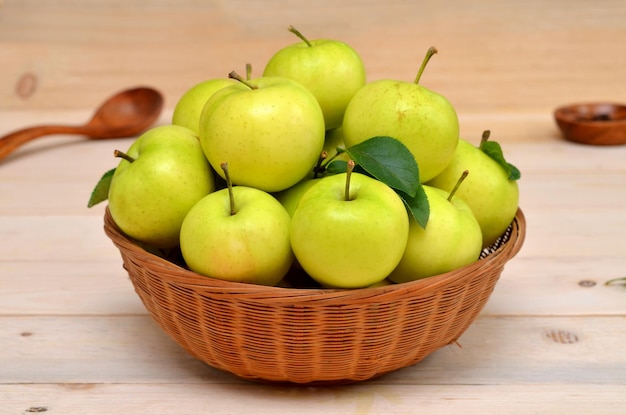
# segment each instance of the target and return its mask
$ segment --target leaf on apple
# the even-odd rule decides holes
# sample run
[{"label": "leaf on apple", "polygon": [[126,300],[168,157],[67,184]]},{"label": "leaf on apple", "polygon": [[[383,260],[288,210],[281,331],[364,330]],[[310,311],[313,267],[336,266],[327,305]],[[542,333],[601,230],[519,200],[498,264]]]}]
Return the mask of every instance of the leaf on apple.
[{"label": "leaf on apple", "polygon": [[[419,180],[419,169],[414,157],[408,148],[397,139],[386,136],[376,136],[345,150],[356,163],[354,171],[360,172],[373,177],[391,187],[401,198],[407,207],[410,213],[421,227],[425,228],[430,212],[428,199]],[[347,162],[343,160],[334,160],[326,166],[326,172],[330,174],[342,173],[346,171]]]},{"label": "leaf on apple", "polygon": [[[333,160],[324,167],[324,172],[328,174],[332,174],[345,173],[347,170],[347,161],[343,160]],[[357,164],[354,166],[353,171],[373,177],[373,176],[364,169]]]},{"label": "leaf on apple", "polygon": [[96,185],[92,192],[88,202],[88,209],[108,199],[108,195],[111,182],[113,176],[116,168],[114,168],[106,172],[105,172]]},{"label": "leaf on apple", "polygon": [[345,150],[354,162],[372,176],[396,190],[403,192],[412,197],[414,196],[420,186],[418,165],[409,149],[397,139],[386,136],[377,136],[364,141]]},{"label": "leaf on apple", "polygon": [[[347,162],[344,160],[334,160],[332,161],[326,165],[324,171],[329,174],[334,174],[345,173],[347,170]],[[354,171],[358,171],[356,165]]]},{"label": "leaf on apple", "polygon": [[428,221],[430,212],[428,199],[423,187],[420,184],[414,197],[412,197],[402,192],[397,192],[413,217],[424,230]]},{"label": "leaf on apple", "polygon": [[479,147],[482,151],[499,164],[504,168],[508,176],[508,180],[519,180],[521,177],[521,173],[519,169],[510,163],[507,162],[505,158],[501,147],[498,142],[494,141],[483,140]]}]

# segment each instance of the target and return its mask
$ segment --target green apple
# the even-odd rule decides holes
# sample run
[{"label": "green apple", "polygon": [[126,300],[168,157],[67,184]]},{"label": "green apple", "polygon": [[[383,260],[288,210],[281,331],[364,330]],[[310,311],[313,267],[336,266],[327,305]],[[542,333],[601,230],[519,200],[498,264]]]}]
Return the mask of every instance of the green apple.
[{"label": "green apple", "polygon": [[334,158],[346,161],[348,161],[349,157],[346,152],[339,154],[337,157],[338,148],[342,149],[346,148],[343,136],[343,130],[341,126],[330,130],[326,130],[324,149],[326,153],[327,158]]},{"label": "green apple", "polygon": [[338,148],[345,148],[341,131],[341,126],[335,129],[326,131],[324,147],[317,164],[309,173],[305,178],[296,184],[284,190],[274,194],[292,216],[301,196],[320,178],[326,174],[326,164],[336,159],[348,161],[349,157],[345,151],[338,154]]},{"label": "green apple", "polygon": [[411,220],[408,240],[404,254],[398,265],[388,277],[392,282],[401,283],[445,273],[466,265],[478,260],[482,249],[482,236],[480,227],[469,206],[461,199],[455,196],[448,200],[450,194],[440,189],[425,185],[423,187],[429,200],[430,214],[426,227],[422,228],[416,221]]},{"label": "green apple", "polygon": [[214,180],[213,173],[205,157],[197,136],[190,130],[182,126],[162,125],[151,129],[139,136],[125,153],[117,152],[122,157],[111,180],[108,196],[108,202],[111,215],[120,229],[129,236],[143,243],[163,248],[178,246],[180,228],[186,214],[196,202],[214,190]]},{"label": "green apple", "polygon": [[238,81],[228,78],[217,78],[203,81],[193,86],[189,89],[180,97],[175,106],[172,117],[172,124],[187,127],[199,135],[199,125],[200,115],[205,104],[212,95],[217,91],[227,86],[231,86]]},{"label": "green apple", "polygon": [[306,178],[289,188],[275,194],[274,195],[278,201],[282,204],[291,217],[296,209],[303,195],[322,178],[318,177],[316,178]]},{"label": "green apple", "polygon": [[304,87],[295,81],[280,77],[262,77],[250,80],[244,80],[232,73],[240,81],[235,85],[219,90],[207,102],[200,117],[200,140],[206,156],[213,168],[224,177],[219,165],[226,160],[230,164],[232,184],[254,187],[269,192],[277,192],[292,186],[302,180],[316,165],[324,145],[325,134],[323,114],[315,97]]},{"label": "green apple", "polygon": [[387,286],[395,284],[392,281],[387,278],[386,278],[381,281],[380,281],[368,287],[371,288],[375,288]]},{"label": "green apple", "polygon": [[427,184],[449,191],[454,187],[456,180],[463,170],[469,170],[470,173],[455,195],[464,200],[471,208],[481,227],[483,238],[483,247],[490,246],[502,235],[511,223],[517,211],[519,202],[519,188],[516,180],[511,180],[503,167],[496,161],[481,150],[481,149],[461,138],[452,160],[446,168]]},{"label": "green apple", "polygon": [[384,280],[396,266],[402,256],[407,242],[409,225],[408,213],[400,197],[387,185],[366,175],[354,172],[345,173],[323,177],[303,195],[292,217],[291,230],[291,245],[297,260],[306,273],[323,286],[341,288],[357,288],[370,286]]},{"label": "green apple", "polygon": [[459,123],[456,111],[450,102],[443,96],[418,84],[427,61],[437,49],[431,47],[414,82],[410,82],[382,79],[368,83],[356,93],[346,109],[343,121],[343,134],[345,143],[348,148],[375,136],[390,136],[404,143],[413,154],[419,166],[420,180],[423,183],[434,177],[444,169],[452,158],[459,139]]},{"label": "green apple", "polygon": [[290,217],[286,210],[273,196],[261,190],[245,186],[233,186],[229,183],[228,187],[214,192],[201,199],[189,212],[185,218],[180,231],[181,252],[189,268],[197,273],[214,278],[237,282],[275,286],[287,273],[293,260],[289,237]]},{"label": "green apple", "polygon": [[279,50],[270,58],[264,70],[263,76],[282,76],[298,81],[310,90],[318,101],[323,111],[326,129],[332,129],[341,125],[345,109],[349,102],[358,90],[365,85],[366,79],[365,67],[360,56],[351,46],[338,40],[324,39],[309,40],[290,25],[289,30],[300,38],[300,42],[290,45]]},{"label": "green apple", "polygon": [[[276,199],[280,202],[291,217],[292,217],[303,195],[314,185],[319,181],[321,177],[310,177],[302,180],[302,181],[291,187],[275,194]],[[293,260],[292,269],[301,270],[301,267],[297,260]]]},{"label": "green apple", "polygon": [[301,197],[304,193],[325,175],[325,163],[331,160],[338,159],[348,161],[349,157],[347,153],[343,152],[338,155],[337,148],[345,148],[343,141],[343,137],[341,133],[341,126],[335,129],[326,131],[324,147],[316,168],[311,171],[305,178],[293,186],[280,192],[273,194],[283,205],[292,217]]}]

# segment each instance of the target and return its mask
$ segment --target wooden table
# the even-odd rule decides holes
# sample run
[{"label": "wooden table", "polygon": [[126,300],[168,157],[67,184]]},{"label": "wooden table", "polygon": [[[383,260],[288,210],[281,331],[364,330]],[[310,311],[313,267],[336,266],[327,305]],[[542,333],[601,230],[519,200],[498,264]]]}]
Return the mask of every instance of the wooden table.
[{"label": "wooden table", "polygon": [[519,255],[508,264],[486,308],[456,346],[445,347],[418,364],[367,382],[343,387],[277,387],[242,381],[190,358],[152,323],[121,267],[119,254],[102,231],[104,204],[88,210],[86,204],[92,188],[103,172],[115,165],[112,149],[129,147],[131,139],[92,142],[76,137],[58,136],[31,143],[0,163],[0,413],[11,415],[38,413],[61,414],[348,414],[413,413],[444,414],[625,414],[626,410],[626,287],[605,281],[626,276],[626,147],[587,147],[562,140],[551,117],[554,107],[572,101],[626,101],[626,4],[622,1],[420,1],[279,2],[162,1],[148,2],[84,1],[29,2],[6,0],[0,5],[0,133],[43,122],[82,123],[100,101],[115,90],[144,83],[161,89],[166,96],[166,108],[159,123],[168,123],[177,98],[190,86],[207,78],[223,76],[251,61],[257,75],[274,50],[295,40],[285,29],[292,23],[310,36],[343,39],[361,52],[370,79],[389,78],[412,80],[427,47],[439,47],[421,82],[447,96],[458,109],[463,137],[476,142],[485,128],[502,144],[510,160],[522,170],[521,201],[528,225],[526,242]]}]

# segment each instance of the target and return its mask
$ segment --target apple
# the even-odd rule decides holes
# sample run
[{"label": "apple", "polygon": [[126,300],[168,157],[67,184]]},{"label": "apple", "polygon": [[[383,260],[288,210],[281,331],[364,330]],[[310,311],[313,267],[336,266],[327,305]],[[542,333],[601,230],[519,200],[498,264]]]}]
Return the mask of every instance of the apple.
[{"label": "apple", "polygon": [[292,186],[302,180],[314,168],[324,146],[325,132],[322,110],[314,96],[298,82],[282,77],[262,77],[245,81],[233,71],[229,76],[238,79],[238,84],[217,91],[207,102],[200,117],[200,140],[206,156],[213,168],[224,178],[219,164],[227,160],[231,168],[231,179],[233,184],[253,187],[269,192],[277,192]]},{"label": "apple", "polygon": [[320,177],[312,178],[306,178],[295,185],[278,193],[274,194],[277,200],[281,203],[288,213],[292,217],[303,195],[314,185],[321,179]]},{"label": "apple", "polygon": [[108,194],[108,202],[111,215],[117,225],[124,233],[138,241],[161,248],[178,247],[180,227],[186,214],[196,202],[214,190],[214,178],[212,170],[205,157],[197,136],[188,128],[172,125],[164,125],[150,129],[135,140],[125,153],[116,151],[121,159],[112,178]]},{"label": "apple", "polygon": [[420,181],[424,183],[434,177],[444,169],[452,158],[459,139],[459,122],[456,111],[450,102],[443,96],[418,84],[424,68],[431,56],[436,52],[435,48],[430,48],[414,82],[383,79],[368,83],[357,92],[346,108],[342,125],[344,141],[348,148],[375,136],[390,136],[399,140],[412,152],[419,166],[420,174]]},{"label": "apple", "polygon": [[[323,286],[339,288],[357,288],[370,286],[381,282],[396,267],[404,252],[408,236],[409,224],[408,214],[403,202],[396,192],[382,182],[365,175],[353,171],[349,167],[347,172],[323,177],[303,195],[293,215],[291,223],[291,245],[297,261],[308,275]],[[349,161],[348,166],[354,165]]]},{"label": "apple", "polygon": [[183,221],[180,233],[181,252],[188,267],[193,271],[206,276],[229,281],[274,286],[286,275],[293,261],[289,235],[290,217],[286,210],[273,196],[262,190],[245,186],[233,186],[228,177],[228,167],[226,163],[221,166],[226,175],[227,187],[207,195],[193,206]]},{"label": "apple", "polygon": [[[519,202],[519,190],[517,181],[510,179],[508,173],[502,165],[485,153],[478,147],[461,138],[452,160],[445,169],[427,184],[449,191],[454,187],[456,179],[463,170],[467,170],[471,173],[456,193],[458,197],[464,200],[471,208],[481,227],[483,238],[483,248],[492,245],[505,231],[511,223],[517,211]],[[488,139],[488,132],[484,132],[484,139]]]},{"label": "apple", "polygon": [[203,81],[195,85],[189,89],[180,97],[175,106],[172,117],[172,124],[187,127],[199,135],[199,125],[200,115],[205,104],[212,95],[217,91],[225,87],[235,84],[238,81],[228,78],[217,78]]},{"label": "apple", "polygon": [[289,188],[274,194],[277,199],[282,203],[290,214],[292,215],[302,195],[314,184],[322,177],[326,174],[326,164],[336,160],[341,160],[348,161],[349,157],[345,151],[338,154],[337,148],[345,149],[341,132],[341,126],[335,129],[326,131],[324,147],[317,164],[304,179]]},{"label": "apple", "polygon": [[337,150],[338,148],[342,149],[346,148],[343,136],[343,130],[341,126],[336,128],[326,131],[325,139],[324,150],[328,159],[338,159],[346,161],[349,159],[348,154],[344,152],[338,155],[337,156],[338,151]]},{"label": "apple", "polygon": [[392,281],[387,278],[386,278],[381,281],[380,281],[368,287],[371,288],[375,288],[387,286],[395,284]]},{"label": "apple", "polygon": [[296,184],[280,192],[273,194],[283,205],[292,216],[303,194],[322,177],[326,174],[325,169],[325,164],[333,160],[338,159],[348,161],[349,157],[345,151],[338,155],[337,148],[346,148],[343,144],[343,137],[341,133],[341,126],[335,129],[326,131],[324,147],[317,164],[315,168],[311,170],[305,178]]},{"label": "apple", "polygon": [[395,283],[401,283],[445,273],[469,264],[479,259],[482,248],[482,236],[480,227],[469,206],[461,199],[448,192],[426,185],[422,186],[428,198],[430,207],[430,216],[424,229],[415,220],[411,221],[406,249],[398,265],[390,274],[388,278]]},{"label": "apple", "polygon": [[267,63],[263,72],[263,76],[282,76],[298,81],[311,91],[318,101],[323,111],[326,129],[333,129],[341,125],[345,109],[349,102],[358,90],[366,84],[366,74],[364,65],[360,56],[351,46],[338,40],[326,39],[309,40],[293,27],[289,25],[289,30],[301,39],[301,41],[278,50]]}]

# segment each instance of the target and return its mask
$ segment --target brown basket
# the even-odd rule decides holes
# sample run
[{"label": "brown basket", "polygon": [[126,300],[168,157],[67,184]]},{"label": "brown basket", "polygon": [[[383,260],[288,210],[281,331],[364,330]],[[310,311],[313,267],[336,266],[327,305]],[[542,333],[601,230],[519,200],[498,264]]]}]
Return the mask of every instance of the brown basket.
[{"label": "brown basket", "polygon": [[353,290],[288,288],[271,287],[229,282],[202,276],[145,251],[120,231],[106,209],[104,231],[121,252],[124,266],[142,302],[161,328],[192,356],[212,366],[249,380],[306,384],[338,384],[366,380],[416,363],[437,349],[455,342],[474,320],[489,298],[506,262],[515,256],[521,248],[525,234],[525,217],[520,209],[508,230],[492,247],[485,249],[477,262],[449,273],[407,283]]}]

